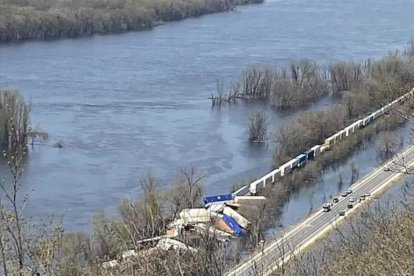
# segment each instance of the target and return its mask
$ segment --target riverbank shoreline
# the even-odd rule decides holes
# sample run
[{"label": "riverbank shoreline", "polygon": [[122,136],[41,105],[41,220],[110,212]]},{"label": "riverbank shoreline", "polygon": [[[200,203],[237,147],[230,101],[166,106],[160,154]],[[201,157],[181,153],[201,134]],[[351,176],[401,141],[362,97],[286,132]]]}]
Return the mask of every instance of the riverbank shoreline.
[{"label": "riverbank shoreline", "polygon": [[226,0],[192,1],[181,2],[172,0],[164,2],[144,3],[129,3],[124,0],[117,0],[103,4],[91,2],[85,2],[77,5],[72,3],[68,4],[62,3],[52,4],[45,2],[37,5],[20,5],[6,2],[0,6],[2,20],[0,22],[0,45],[5,44],[28,41],[46,41],[67,38],[87,37],[95,35],[116,34],[139,31],[147,31],[164,24],[215,13],[232,11],[236,6],[254,4],[261,4],[265,0],[240,0],[230,1]]}]

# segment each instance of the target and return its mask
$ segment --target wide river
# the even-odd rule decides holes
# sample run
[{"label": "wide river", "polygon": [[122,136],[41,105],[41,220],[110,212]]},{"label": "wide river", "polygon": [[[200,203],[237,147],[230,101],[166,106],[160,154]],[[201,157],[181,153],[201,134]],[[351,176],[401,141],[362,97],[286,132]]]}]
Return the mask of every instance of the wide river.
[{"label": "wide river", "polygon": [[[390,50],[401,49],[414,36],[414,1],[402,0],[349,0],[312,1],[304,0],[267,0],[264,4],[239,7],[233,12],[215,14],[164,25],[150,31],[43,42],[0,45],[0,88],[18,89],[32,105],[32,123],[50,132],[50,140],[47,145],[32,148],[23,180],[23,187],[31,195],[29,211],[35,218],[43,218],[52,213],[64,214],[66,228],[70,230],[88,230],[93,213],[101,210],[113,214],[120,197],[139,198],[139,179],[150,170],[158,177],[163,187],[168,187],[174,180],[180,167],[193,165],[205,175],[205,192],[211,193],[228,191],[234,182],[249,177],[259,176],[271,168],[273,146],[252,147],[247,142],[247,120],[249,112],[261,108],[269,111],[274,132],[284,122],[291,120],[298,112],[275,112],[265,106],[238,104],[212,110],[209,98],[215,91],[217,80],[229,85],[237,80],[243,70],[252,65],[283,66],[293,60],[309,58],[325,63],[337,60],[358,60],[385,55]],[[330,104],[328,99],[308,108],[324,108]],[[65,146],[61,149],[50,146],[59,140]]]}]

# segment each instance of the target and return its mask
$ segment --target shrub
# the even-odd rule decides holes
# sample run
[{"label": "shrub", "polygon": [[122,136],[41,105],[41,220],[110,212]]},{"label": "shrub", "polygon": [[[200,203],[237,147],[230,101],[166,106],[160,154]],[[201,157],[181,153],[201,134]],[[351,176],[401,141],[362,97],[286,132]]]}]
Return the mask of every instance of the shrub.
[{"label": "shrub", "polygon": [[256,111],[258,112],[255,112],[249,116],[249,138],[250,142],[264,142],[266,138],[267,134],[268,124],[268,115],[264,112],[260,111]]},{"label": "shrub", "polygon": [[20,151],[24,151],[28,140],[30,128],[29,129],[30,117],[30,107],[25,102],[18,92],[14,91],[0,91],[0,150],[10,150],[14,152],[19,146]]}]

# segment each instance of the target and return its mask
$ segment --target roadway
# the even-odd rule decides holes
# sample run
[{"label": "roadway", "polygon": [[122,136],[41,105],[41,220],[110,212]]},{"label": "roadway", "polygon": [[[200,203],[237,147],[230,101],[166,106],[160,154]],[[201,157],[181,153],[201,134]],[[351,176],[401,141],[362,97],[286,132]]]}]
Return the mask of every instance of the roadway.
[{"label": "roadway", "polygon": [[[260,275],[268,275],[288,261],[290,257],[302,250],[335,226],[340,221],[360,207],[364,205],[364,202],[371,200],[374,195],[379,193],[402,175],[398,172],[400,160],[404,160],[409,166],[414,165],[414,146],[411,146],[402,152],[396,157],[349,187],[352,193],[345,197],[338,195],[339,202],[334,204],[330,212],[323,212],[321,207],[320,209],[277,240],[272,242],[259,253],[253,256],[246,262],[227,274],[228,276],[239,275],[243,276]],[[349,199],[351,196],[355,197],[355,203],[352,209],[348,208]],[[372,194],[365,200],[358,202],[361,195],[368,193]],[[339,212],[345,210],[345,216],[339,216]],[[390,172],[385,170],[386,167],[391,168]]]}]

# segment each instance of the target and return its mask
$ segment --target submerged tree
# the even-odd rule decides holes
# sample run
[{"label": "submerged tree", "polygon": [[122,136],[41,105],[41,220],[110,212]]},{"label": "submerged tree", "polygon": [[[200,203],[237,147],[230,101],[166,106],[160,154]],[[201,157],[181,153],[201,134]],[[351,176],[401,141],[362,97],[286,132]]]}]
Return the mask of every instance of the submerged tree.
[{"label": "submerged tree", "polygon": [[30,107],[24,100],[18,92],[14,91],[7,91],[0,91],[0,149],[13,152],[22,152],[25,148],[29,135],[30,127],[29,129],[30,119]]},{"label": "submerged tree", "polygon": [[250,142],[265,142],[267,136],[268,128],[268,114],[262,111],[258,111],[256,112],[255,112],[249,116],[249,138]]},{"label": "submerged tree", "polygon": [[0,150],[6,150],[6,152],[18,152],[23,150],[26,151],[26,146],[29,141],[33,144],[35,140],[42,141],[47,140],[48,136],[47,132],[39,128],[32,128],[30,125],[30,116],[31,110],[30,105],[26,103],[22,96],[16,91],[4,90],[6,91],[0,91]]},{"label": "submerged tree", "polygon": [[394,133],[386,132],[379,134],[379,141],[378,141],[376,146],[377,154],[377,160],[381,163],[387,160],[397,153],[398,147],[399,145],[397,137]]}]

